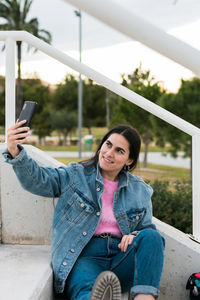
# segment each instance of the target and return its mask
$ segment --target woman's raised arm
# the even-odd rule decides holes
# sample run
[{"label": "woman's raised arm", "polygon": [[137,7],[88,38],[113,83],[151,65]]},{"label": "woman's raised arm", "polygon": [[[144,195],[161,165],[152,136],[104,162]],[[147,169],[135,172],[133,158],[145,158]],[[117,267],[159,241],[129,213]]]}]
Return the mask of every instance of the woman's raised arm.
[{"label": "woman's raised arm", "polygon": [[17,146],[17,144],[21,143],[25,143],[27,141],[27,137],[31,134],[29,132],[30,128],[28,127],[20,127],[27,122],[24,120],[20,122],[18,122],[7,130],[7,146],[8,150],[14,159],[17,155],[18,155],[20,150],[19,149]]}]

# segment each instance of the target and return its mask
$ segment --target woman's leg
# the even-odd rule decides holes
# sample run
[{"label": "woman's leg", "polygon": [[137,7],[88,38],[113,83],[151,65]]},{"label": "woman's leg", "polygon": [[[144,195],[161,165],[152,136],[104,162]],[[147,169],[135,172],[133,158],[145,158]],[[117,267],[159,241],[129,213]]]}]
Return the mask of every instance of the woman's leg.
[{"label": "woman's leg", "polygon": [[68,296],[70,300],[78,299],[79,300],[89,300],[91,294],[92,288],[98,275],[102,272],[102,268],[99,266],[93,263],[94,262],[90,259],[89,259],[82,258],[78,259],[67,280],[66,287],[67,296]]},{"label": "woman's leg", "polygon": [[[156,231],[151,229],[145,229],[140,232],[138,236],[134,239],[132,243],[128,248],[126,252],[121,252],[114,257],[112,263],[110,270],[116,274],[120,280],[122,291],[125,292],[131,288],[132,294],[135,298],[142,294],[151,296],[152,297],[148,299],[155,299],[152,296],[157,297],[159,288],[163,265],[164,259],[164,241],[160,234]],[[140,297],[139,299],[144,299]]]},{"label": "woman's leg", "polygon": [[90,298],[91,292],[96,279],[100,273],[109,269],[110,264],[109,259],[106,258],[107,254],[107,244],[104,239],[96,238],[92,238],[92,239],[80,255],[68,277],[66,282],[66,286],[65,291],[66,289],[67,297],[71,300],[89,300]]}]

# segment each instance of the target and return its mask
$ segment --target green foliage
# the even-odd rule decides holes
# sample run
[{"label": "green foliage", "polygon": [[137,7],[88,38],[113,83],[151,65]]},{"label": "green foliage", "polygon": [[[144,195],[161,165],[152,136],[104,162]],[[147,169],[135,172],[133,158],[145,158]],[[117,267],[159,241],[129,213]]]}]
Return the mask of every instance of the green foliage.
[{"label": "green foliage", "polygon": [[[120,97],[118,104],[115,111],[115,115],[112,119],[112,124],[121,123],[128,123],[137,128],[141,135],[144,136],[148,135],[150,140],[152,137],[150,120],[149,116],[151,115],[148,112],[139,107],[134,105],[130,102]],[[132,74],[124,75],[122,77],[122,85],[123,85],[140,95],[145,97],[154,102],[160,97],[161,93],[160,89],[157,83],[153,83],[154,78],[150,77],[150,71],[141,71],[141,64]]]},{"label": "green foliage", "polygon": [[170,190],[170,186],[169,182],[156,180],[151,186],[153,187],[154,191],[152,198],[153,208],[153,215],[160,220],[169,224],[186,233],[192,233],[192,185],[190,181],[177,181],[174,183],[173,190]]},{"label": "green foliage", "polygon": [[5,80],[3,76],[0,76],[0,126],[4,126],[5,124]]},{"label": "green foliage", "polygon": [[104,127],[106,124],[106,105],[105,101],[106,97],[106,89],[103,87],[94,83],[92,80],[86,80],[88,81],[84,81],[83,96],[83,126],[87,127],[89,129],[92,127]]},{"label": "green foliage", "polygon": [[[95,127],[105,126],[106,120],[105,96],[106,90],[102,87],[96,84],[91,80],[82,80],[83,102],[83,126],[88,128]],[[53,95],[52,100],[53,98],[52,105],[52,109],[61,110],[63,109],[69,112],[75,112],[77,115],[78,107],[78,81],[76,77],[70,74],[68,74],[65,79],[64,83],[60,83],[57,87]]]},{"label": "green foliage", "polygon": [[37,79],[26,79],[22,81],[23,95],[23,100],[35,101],[38,103],[31,127],[34,129],[34,133],[38,135],[40,140],[41,139],[45,137],[45,136],[50,135],[51,130],[50,115],[49,109],[50,109],[49,101],[50,97],[50,92],[48,86],[43,86],[41,80],[36,78]]},{"label": "green foliage", "polygon": [[62,83],[58,84],[56,89],[52,96],[52,109],[60,110],[64,109],[70,111],[76,111],[77,113],[78,101],[78,82],[74,75],[68,74],[65,79],[64,83]]},{"label": "green foliage", "polygon": [[200,120],[199,116],[200,112],[200,104],[199,106],[200,100],[200,79],[195,77],[190,80],[183,80],[181,81],[181,85],[178,91],[177,96],[177,104],[175,112],[177,113],[177,115],[183,118],[194,125],[195,125],[200,128]]},{"label": "green foliage", "polygon": [[51,126],[52,130],[56,130],[61,133],[62,133],[64,137],[63,141],[63,145],[66,145],[66,139],[70,132],[74,131],[77,125],[77,118],[75,113],[73,112],[69,112],[65,110],[62,110],[58,111],[52,111],[50,115],[51,122]]},{"label": "green foliage", "polygon": [[[152,117],[152,121],[153,127],[155,134],[155,138],[157,145],[162,146],[164,146],[166,142],[170,143],[170,147],[169,147],[167,152],[171,153],[172,157],[177,157],[178,151],[183,151],[185,157],[191,156],[191,137],[185,133],[180,130],[156,117]],[[178,94],[174,94],[170,93],[171,94],[165,94],[161,96],[159,101],[159,105],[163,107],[167,110],[172,112],[177,115],[181,116],[183,119],[183,114],[180,112],[182,111],[180,106],[185,105],[179,101],[179,97]]]},{"label": "green foliage", "polygon": [[51,41],[51,35],[48,31],[39,28],[39,23],[37,18],[32,18],[29,20],[27,20],[33,0],[2,0],[0,4],[0,20],[1,18],[0,30],[23,30],[27,31],[45,41],[46,42],[50,43]]},{"label": "green foliage", "polygon": [[[23,30],[28,32],[43,40],[48,43],[51,43],[51,33],[46,30],[39,28],[39,22],[37,18],[32,18],[28,20],[28,17],[33,0],[2,0],[0,3],[0,30]],[[17,84],[16,111],[16,117],[18,116],[21,110],[22,106],[22,98],[21,75],[21,67],[22,45],[22,41],[16,41],[17,47],[18,72]],[[5,45],[2,49],[3,50],[5,49]],[[31,48],[28,46],[28,50]]]},{"label": "green foliage", "polygon": [[[152,140],[154,135],[152,128],[152,121],[150,113],[143,109],[129,102],[122,98],[119,98],[118,105],[116,106],[115,113],[111,121],[112,125],[114,125],[118,123],[122,123],[129,124],[136,128],[139,132],[141,136],[142,140],[145,145],[145,152],[147,153],[149,144]],[[157,83],[154,78],[150,75],[150,71],[143,71],[140,65],[132,74],[124,75],[122,77],[122,84],[133,91],[142,96],[155,103],[157,102],[163,92],[160,86],[158,81]],[[146,160],[146,154],[145,159],[143,166],[145,168],[147,163]]]},{"label": "green foliage", "polygon": [[[164,108],[200,128],[200,117],[199,119],[200,111],[200,79],[196,78],[192,78],[191,80],[182,80],[180,88],[176,94],[171,93],[162,95],[159,100],[158,104]],[[191,157],[191,137],[188,135],[159,119],[154,117],[153,123],[154,125],[154,130],[156,134],[157,144],[159,145],[163,145],[168,141],[171,145],[169,152],[175,157],[177,156],[177,152],[181,150],[184,151],[184,157]]]}]

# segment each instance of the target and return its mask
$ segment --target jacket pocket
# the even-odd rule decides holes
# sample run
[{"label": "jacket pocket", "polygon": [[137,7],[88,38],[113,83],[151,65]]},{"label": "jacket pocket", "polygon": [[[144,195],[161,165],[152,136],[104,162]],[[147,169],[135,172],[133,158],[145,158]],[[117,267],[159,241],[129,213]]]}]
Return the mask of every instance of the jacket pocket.
[{"label": "jacket pocket", "polygon": [[82,198],[76,193],[74,193],[70,199],[71,200],[66,200],[66,203],[59,212],[57,216],[57,222],[55,226],[56,227],[60,226],[63,222],[68,223],[72,225],[75,224],[80,223],[94,211],[94,209],[89,202]]},{"label": "jacket pocket", "polygon": [[131,232],[135,230],[137,226],[143,219],[145,215],[146,211],[145,207],[140,209],[132,209],[126,212],[127,216],[128,223],[130,231]]}]

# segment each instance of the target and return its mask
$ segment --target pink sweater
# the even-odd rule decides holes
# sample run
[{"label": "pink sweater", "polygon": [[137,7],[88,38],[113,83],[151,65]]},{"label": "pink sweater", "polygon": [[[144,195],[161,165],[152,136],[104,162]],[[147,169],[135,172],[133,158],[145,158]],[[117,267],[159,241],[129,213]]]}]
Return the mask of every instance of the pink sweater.
[{"label": "pink sweater", "polygon": [[123,236],[122,235],[113,213],[113,200],[114,192],[117,190],[118,186],[118,182],[114,182],[103,178],[104,184],[104,192],[102,195],[102,212],[100,221],[95,233],[95,235],[98,235],[102,233],[110,233],[119,237]]}]

